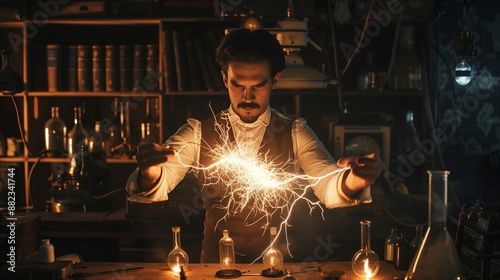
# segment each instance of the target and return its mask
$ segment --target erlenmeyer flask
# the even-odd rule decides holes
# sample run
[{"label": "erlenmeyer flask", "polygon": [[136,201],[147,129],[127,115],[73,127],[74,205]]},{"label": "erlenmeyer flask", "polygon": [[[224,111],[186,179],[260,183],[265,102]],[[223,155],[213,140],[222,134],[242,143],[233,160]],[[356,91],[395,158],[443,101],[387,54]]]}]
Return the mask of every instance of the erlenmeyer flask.
[{"label": "erlenmeyer flask", "polygon": [[406,275],[405,279],[432,279],[439,280],[443,279],[452,280],[459,280],[465,279],[464,271],[454,245],[454,241],[446,229],[447,213],[447,184],[449,171],[428,171],[429,179],[429,194],[428,219],[429,225],[422,244],[415,256]]}]

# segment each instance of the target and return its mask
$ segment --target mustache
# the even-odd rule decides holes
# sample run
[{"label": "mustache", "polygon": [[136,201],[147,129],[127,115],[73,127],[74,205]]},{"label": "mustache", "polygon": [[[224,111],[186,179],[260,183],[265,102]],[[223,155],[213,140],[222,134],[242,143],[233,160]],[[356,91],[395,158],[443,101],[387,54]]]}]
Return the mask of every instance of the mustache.
[{"label": "mustache", "polygon": [[256,103],[239,103],[237,106],[237,108],[248,109],[256,108],[256,109],[260,108],[260,105]]}]

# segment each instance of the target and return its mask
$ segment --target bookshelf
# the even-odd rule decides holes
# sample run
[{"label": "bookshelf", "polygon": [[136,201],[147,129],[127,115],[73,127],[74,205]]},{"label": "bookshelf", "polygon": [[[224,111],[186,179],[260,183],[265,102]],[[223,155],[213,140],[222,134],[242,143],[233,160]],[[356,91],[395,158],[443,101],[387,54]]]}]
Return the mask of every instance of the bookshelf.
[{"label": "bookshelf", "polygon": [[[156,99],[159,105],[159,137],[162,142],[190,117],[203,118],[211,115],[209,104],[213,106],[214,111],[227,108],[229,102],[213,57],[215,49],[226,28],[236,28],[242,23],[236,18],[220,19],[216,17],[166,17],[162,18],[138,18],[50,19],[41,24],[28,21],[0,21],[0,37],[17,39],[0,41],[0,48],[14,50],[13,60],[15,70],[22,74],[27,89],[14,97],[20,108],[21,122],[30,149],[35,152],[43,150],[43,127],[46,120],[50,118],[50,107],[56,105],[60,107],[60,114],[70,130],[72,128],[72,107],[84,104],[86,112],[82,120],[89,130],[94,122],[111,116],[110,106],[115,98],[132,102],[131,119],[137,121],[145,114],[145,99]],[[327,139],[328,132],[324,123],[338,111],[337,90],[331,87],[326,89],[288,90],[276,90],[273,94],[271,101],[275,107],[291,115],[305,117],[321,139]],[[87,75],[94,84],[88,88],[80,88],[74,84],[79,79],[78,56],[69,55],[76,46],[88,46],[91,50],[84,58],[93,70],[98,57],[102,68],[100,77],[106,80],[106,47],[115,48],[115,64],[127,59],[130,70],[127,74],[122,74],[120,68],[115,68],[115,74],[131,77],[144,77],[137,90],[118,84],[111,88],[95,85],[95,73],[90,70]],[[66,159],[39,158],[24,149],[17,157],[0,157],[0,165],[5,166],[15,165],[18,169],[22,201],[17,202],[20,207],[32,206],[32,199],[29,195],[30,189],[35,188],[41,193],[50,187],[48,181],[51,165],[67,163]],[[380,101],[403,97],[411,103],[400,108],[423,104],[424,91],[397,91],[386,90],[374,93]],[[10,121],[1,123],[0,130],[9,137],[21,138],[14,121],[15,117],[9,98],[1,96],[0,101],[3,117]],[[49,88],[47,46],[58,46],[60,52],[57,77],[55,81],[57,88]],[[352,90],[354,78],[348,76],[345,80],[343,95],[346,100],[354,100],[373,94],[368,91]],[[116,169],[133,169],[136,165],[135,159],[116,159],[108,158],[106,163]],[[114,188],[123,188],[127,175],[119,173]],[[102,48],[105,57],[93,56],[92,46]],[[138,62],[135,46],[143,48],[142,62]],[[120,46],[128,46],[129,54],[120,56]],[[309,119],[311,108],[317,113],[327,115]],[[143,70],[134,66],[134,62],[143,65]],[[421,118],[425,109],[418,105]],[[355,104],[364,111],[367,105]],[[389,111],[395,110],[386,106],[382,110]],[[346,26],[345,30],[350,31],[353,26]],[[425,131],[426,127],[423,123],[420,130]],[[41,211],[40,205],[34,205]],[[75,72],[75,58],[77,67]]]}]

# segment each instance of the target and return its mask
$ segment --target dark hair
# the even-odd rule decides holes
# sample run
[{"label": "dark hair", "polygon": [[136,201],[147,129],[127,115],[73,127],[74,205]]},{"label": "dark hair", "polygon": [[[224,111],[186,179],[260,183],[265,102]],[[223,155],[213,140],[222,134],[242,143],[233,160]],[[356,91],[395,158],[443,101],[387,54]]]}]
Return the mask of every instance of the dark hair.
[{"label": "dark hair", "polygon": [[271,75],[273,77],[279,72],[284,71],[286,64],[283,49],[276,37],[271,34],[267,31],[260,29],[252,31],[248,29],[237,29],[228,33],[221,41],[216,51],[216,61],[220,66],[222,71],[227,74],[228,63],[232,61],[248,63],[253,63],[266,61],[269,63]]}]

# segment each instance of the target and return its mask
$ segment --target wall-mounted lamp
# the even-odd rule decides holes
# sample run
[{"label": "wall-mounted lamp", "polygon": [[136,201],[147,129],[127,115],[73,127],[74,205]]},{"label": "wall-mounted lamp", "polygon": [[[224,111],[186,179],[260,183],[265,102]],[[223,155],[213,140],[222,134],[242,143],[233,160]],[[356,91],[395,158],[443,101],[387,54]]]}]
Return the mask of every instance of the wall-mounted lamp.
[{"label": "wall-mounted lamp", "polygon": [[474,50],[474,37],[472,33],[468,30],[466,16],[467,0],[463,0],[463,15],[459,22],[460,30],[456,36],[455,47],[456,57],[459,62],[455,69],[455,78],[456,82],[460,85],[468,85],[471,79],[472,69],[470,65],[467,61],[470,57],[476,55],[476,50]]}]

